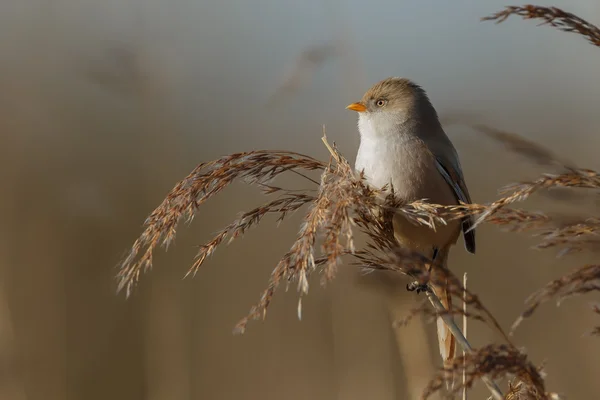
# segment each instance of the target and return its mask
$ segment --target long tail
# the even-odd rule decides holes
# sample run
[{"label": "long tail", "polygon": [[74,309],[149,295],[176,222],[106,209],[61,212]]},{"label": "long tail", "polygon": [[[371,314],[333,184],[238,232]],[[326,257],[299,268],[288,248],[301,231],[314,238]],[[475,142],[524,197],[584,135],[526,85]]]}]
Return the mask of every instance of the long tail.
[{"label": "long tail", "polygon": [[[437,331],[440,354],[444,364],[444,368],[448,370],[452,367],[452,362],[456,355],[456,340],[444,322],[442,318],[438,317],[437,320]],[[432,283],[432,288],[434,292],[448,311],[452,313],[452,301],[450,292],[448,291],[446,282],[436,285]],[[448,251],[443,249],[436,258],[435,263],[443,268],[447,268],[447,263]],[[452,390],[454,386],[455,380],[454,373],[448,373],[446,376],[446,385],[447,389]]]}]

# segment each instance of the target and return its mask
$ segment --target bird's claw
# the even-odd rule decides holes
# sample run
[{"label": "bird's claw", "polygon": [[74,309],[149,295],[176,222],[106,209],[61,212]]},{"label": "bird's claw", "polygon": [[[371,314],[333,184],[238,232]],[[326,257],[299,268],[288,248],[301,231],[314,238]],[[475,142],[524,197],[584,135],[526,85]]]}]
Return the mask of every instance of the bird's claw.
[{"label": "bird's claw", "polygon": [[426,292],[429,290],[429,286],[426,284],[420,284],[417,280],[413,282],[408,284],[407,285],[406,287],[408,291],[416,291],[417,293],[418,294],[422,292]]}]

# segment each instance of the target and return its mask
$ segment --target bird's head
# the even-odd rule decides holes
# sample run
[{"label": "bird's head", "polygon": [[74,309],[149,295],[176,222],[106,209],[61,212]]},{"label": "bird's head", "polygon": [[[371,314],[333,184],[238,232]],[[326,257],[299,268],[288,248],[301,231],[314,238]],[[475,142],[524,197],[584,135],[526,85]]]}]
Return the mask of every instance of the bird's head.
[{"label": "bird's head", "polygon": [[419,121],[419,119],[432,111],[436,118],[435,112],[424,90],[414,82],[404,78],[391,77],[381,81],[374,85],[365,93],[360,101],[350,104],[345,108],[358,112],[359,118],[358,124],[361,136],[374,137],[385,136],[403,131],[406,126]]}]

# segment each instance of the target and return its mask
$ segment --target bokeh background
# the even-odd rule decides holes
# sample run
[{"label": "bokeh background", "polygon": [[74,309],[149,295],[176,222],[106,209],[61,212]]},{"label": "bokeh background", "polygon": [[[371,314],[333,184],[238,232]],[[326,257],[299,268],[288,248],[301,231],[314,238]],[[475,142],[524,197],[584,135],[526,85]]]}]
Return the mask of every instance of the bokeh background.
[{"label": "bokeh background", "polygon": [[[390,323],[415,304],[415,295],[404,292],[403,282],[361,277],[348,267],[326,289],[319,286],[317,276],[303,304],[303,321],[296,319],[296,292],[278,293],[265,322],[253,322],[244,336],[232,336],[232,328],[258,298],[274,265],[295,239],[300,214],[277,228],[273,219],[213,256],[194,279],[181,280],[199,245],[240,212],[262,201],[256,190],[238,184],[202,208],[191,227],[183,227],[169,253],[158,253],[154,268],[129,300],[115,293],[115,266],[141,230],[142,222],[172,186],[198,163],[232,152],[255,149],[289,149],[326,159],[328,153],[320,141],[322,126],[352,161],[358,145],[355,115],[343,109],[376,81],[393,74],[412,78],[425,87],[442,117],[482,123],[521,134],[586,167],[600,169],[597,147],[600,51],[576,36],[514,18],[499,26],[478,19],[504,7],[501,1],[463,1],[317,0],[300,2],[284,0],[7,0],[0,2],[0,184],[0,399],[55,399],[412,399],[423,388],[438,361],[433,325],[418,320],[406,328],[393,330]],[[531,251],[532,238],[484,226],[479,231],[477,256],[468,256],[459,244],[452,256],[454,271],[469,271],[469,284],[507,329],[521,310],[528,293],[594,256],[557,258],[554,253]],[[559,308],[549,303],[517,330],[514,340],[538,364],[545,361],[549,389],[576,399],[595,399],[600,391],[600,341],[582,335],[598,322],[588,308],[589,298],[570,300]],[[502,185],[534,177],[543,170],[465,125],[446,128],[459,151],[472,196],[478,202],[492,201]],[[528,203],[532,208],[551,209],[574,217],[594,212],[598,204],[586,197],[558,203],[536,198]],[[593,0],[556,1],[541,5],[556,5],[600,24],[600,5]],[[472,322],[468,333],[475,346],[499,339],[490,329]],[[472,398],[486,398],[485,387],[478,385]]]}]

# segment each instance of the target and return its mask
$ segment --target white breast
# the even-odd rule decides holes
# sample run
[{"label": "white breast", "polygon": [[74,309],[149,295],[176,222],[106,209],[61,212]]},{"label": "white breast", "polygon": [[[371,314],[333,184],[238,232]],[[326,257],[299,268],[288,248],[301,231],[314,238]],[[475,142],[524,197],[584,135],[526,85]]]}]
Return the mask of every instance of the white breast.
[{"label": "white breast", "polygon": [[376,130],[372,126],[382,127],[381,120],[374,124],[372,119],[361,117],[359,121],[359,128],[361,139],[355,165],[355,170],[364,172],[368,183],[377,188],[380,188],[387,184],[392,184],[396,193],[402,198],[409,201],[425,198],[430,195],[429,185],[426,178],[431,175],[432,170],[435,166],[429,152],[423,151],[424,143],[418,138],[412,135],[401,133],[391,126]]}]

